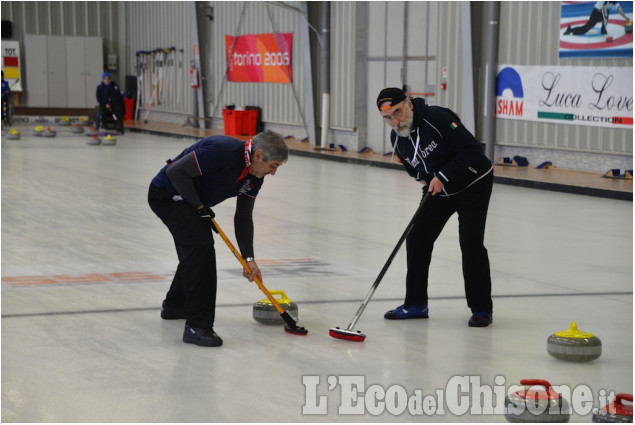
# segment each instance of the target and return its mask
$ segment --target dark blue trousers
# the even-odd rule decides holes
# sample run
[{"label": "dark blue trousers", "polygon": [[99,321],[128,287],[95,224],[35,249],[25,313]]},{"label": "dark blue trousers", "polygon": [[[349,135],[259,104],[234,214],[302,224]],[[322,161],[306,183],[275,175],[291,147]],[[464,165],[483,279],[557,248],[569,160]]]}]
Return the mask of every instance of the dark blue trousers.
[{"label": "dark blue trousers", "polygon": [[472,312],[485,312],[492,313],[493,307],[491,296],[491,280],[488,253],[484,245],[484,236],[487,213],[493,185],[493,172],[490,173],[461,193],[446,198],[436,195],[429,198],[415,221],[413,228],[406,239],[407,259],[406,293],[405,304],[428,305],[428,275],[434,244],[449,219],[454,213],[458,213],[459,229],[459,240],[462,253],[462,266],[467,303]]},{"label": "dark blue trousers", "polygon": [[214,322],[217,285],[217,275],[214,242],[210,227],[203,222],[195,211],[188,203],[181,201],[172,201],[172,195],[164,188],[159,188],[151,184],[149,189],[148,200],[151,209],[163,222],[172,234],[179,262],[171,285],[165,300],[170,307],[185,310],[188,317],[186,324],[193,327],[212,327]]}]

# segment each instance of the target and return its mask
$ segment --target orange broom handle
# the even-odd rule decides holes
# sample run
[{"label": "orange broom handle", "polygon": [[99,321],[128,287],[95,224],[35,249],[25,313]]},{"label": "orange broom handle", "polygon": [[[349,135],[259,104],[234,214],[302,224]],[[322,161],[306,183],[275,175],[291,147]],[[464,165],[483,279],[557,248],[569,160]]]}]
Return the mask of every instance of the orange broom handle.
[{"label": "orange broom handle", "polygon": [[[252,273],[247,263],[238,252],[226,235],[222,230],[215,220],[213,218],[211,219],[218,232],[218,233],[230,249],[234,255],[238,260],[244,269],[250,274]],[[261,290],[267,297],[272,303],[281,316],[285,311],[267,289],[259,278],[255,276],[254,280],[258,286]]]}]

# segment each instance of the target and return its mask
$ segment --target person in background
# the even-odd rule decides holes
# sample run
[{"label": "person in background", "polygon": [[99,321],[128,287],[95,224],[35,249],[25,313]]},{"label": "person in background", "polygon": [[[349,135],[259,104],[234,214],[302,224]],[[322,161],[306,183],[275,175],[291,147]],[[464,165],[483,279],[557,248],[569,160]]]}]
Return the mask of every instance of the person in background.
[{"label": "person in background", "polygon": [[1,91],[2,103],[2,124],[9,125],[8,109],[9,107],[9,96],[11,91],[10,88],[9,83],[5,80],[4,76],[4,72],[2,71]]},{"label": "person in background", "polygon": [[102,120],[112,117],[117,124],[117,129],[120,133],[124,134],[124,127],[123,122],[124,118],[125,106],[121,92],[117,84],[111,80],[111,76],[108,72],[104,72],[102,76],[102,81],[97,88],[96,93],[97,100],[99,104]]}]

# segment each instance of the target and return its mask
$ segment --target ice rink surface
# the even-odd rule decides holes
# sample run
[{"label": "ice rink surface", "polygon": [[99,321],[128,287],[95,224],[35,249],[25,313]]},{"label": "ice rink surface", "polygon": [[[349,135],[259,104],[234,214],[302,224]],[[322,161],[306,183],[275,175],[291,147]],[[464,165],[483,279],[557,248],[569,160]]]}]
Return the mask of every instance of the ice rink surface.
[{"label": "ice rink surface", "polygon": [[[61,133],[55,138],[36,138],[25,134],[17,141],[2,139],[2,422],[505,422],[502,405],[505,392],[526,378],[543,379],[561,387],[575,408],[570,422],[591,422],[590,407],[608,404],[613,393],[633,393],[633,203],[494,184],[486,233],[493,280],[494,324],[487,328],[467,328],[470,313],[465,303],[456,217],[450,220],[435,247],[430,275],[430,319],[387,322],[382,314],[403,302],[405,271],[405,246],[397,256],[356,327],[368,336],[363,343],[330,338],[329,327],[347,327],[418,205],[421,186],[401,171],[292,156],[275,176],[267,176],[254,210],[256,256],[268,289],[281,289],[299,306],[299,324],[310,330],[307,336],[289,335],[279,326],[263,326],[252,319],[252,304],[265,297],[256,285],[243,279],[239,263],[220,239],[216,237],[219,283],[215,329],[225,342],[221,348],[205,348],[182,343],[183,321],[161,321],[159,310],[177,263],[171,235],[146,204],[148,184],[164,163],[194,141],[134,133],[118,137],[117,146],[87,146],[85,137]],[[589,364],[555,360],[547,354],[547,337],[568,328],[571,321],[602,339],[603,355]],[[214,207],[218,222],[233,241],[234,198]]]}]

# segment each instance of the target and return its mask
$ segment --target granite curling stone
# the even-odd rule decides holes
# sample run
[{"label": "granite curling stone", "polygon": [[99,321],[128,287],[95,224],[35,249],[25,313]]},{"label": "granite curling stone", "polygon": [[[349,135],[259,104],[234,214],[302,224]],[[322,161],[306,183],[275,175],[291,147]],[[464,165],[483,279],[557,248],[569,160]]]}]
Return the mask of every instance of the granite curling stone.
[{"label": "granite curling stone", "polygon": [[50,137],[48,138],[56,137],[56,131],[51,129],[49,126],[47,129],[42,132],[42,136],[45,137]]},{"label": "granite curling stone", "polygon": [[101,143],[101,139],[96,134],[89,136],[86,141],[87,145],[93,145],[93,146],[102,144]]},{"label": "granite curling stone", "polygon": [[11,129],[6,136],[7,139],[10,140],[18,140],[21,138],[21,134],[15,129]]},{"label": "granite curling stone", "polygon": [[90,137],[94,136],[98,136],[98,129],[92,126],[89,126],[87,130],[85,131],[86,135]]},{"label": "granite curling stone", "polygon": [[[270,325],[282,325],[286,323],[273,304],[267,297],[253,304],[253,318],[260,323]],[[289,299],[283,291],[279,290],[271,290],[270,292],[283,309],[291,315],[294,319],[298,320],[298,306],[293,301]]]},{"label": "granite curling stone", "polygon": [[44,127],[40,125],[35,127],[33,135],[39,137],[41,137],[42,136],[44,131]]},{"label": "granite curling stone", "polygon": [[69,117],[64,116],[57,120],[57,123],[62,126],[70,126],[71,124]]},{"label": "granite curling stone", "polygon": [[109,133],[106,137],[101,139],[102,145],[107,146],[112,146],[116,144],[117,143],[117,139],[115,138],[110,134]]},{"label": "granite curling stone", "polygon": [[547,339],[547,352],[553,357],[561,360],[577,362],[583,362],[595,360],[600,357],[602,350],[601,342],[599,338],[590,333],[580,331],[577,326],[576,322],[572,322],[569,330],[554,333]]},{"label": "granite curling stone", "polygon": [[507,421],[513,423],[559,423],[568,422],[570,417],[570,407],[569,402],[553,389],[548,381],[535,379],[526,379],[519,382],[525,386],[529,386],[528,389],[518,391],[511,394],[506,397],[504,414]]},{"label": "granite curling stone", "polygon": [[75,134],[83,134],[84,132],[84,128],[81,123],[77,123],[73,125],[71,129],[71,132]]},{"label": "granite curling stone", "polygon": [[[599,409],[594,409],[593,419],[592,422],[597,423],[633,423],[633,395],[630,394],[618,393],[613,402]],[[623,400],[632,403],[628,405],[623,404]]]}]

